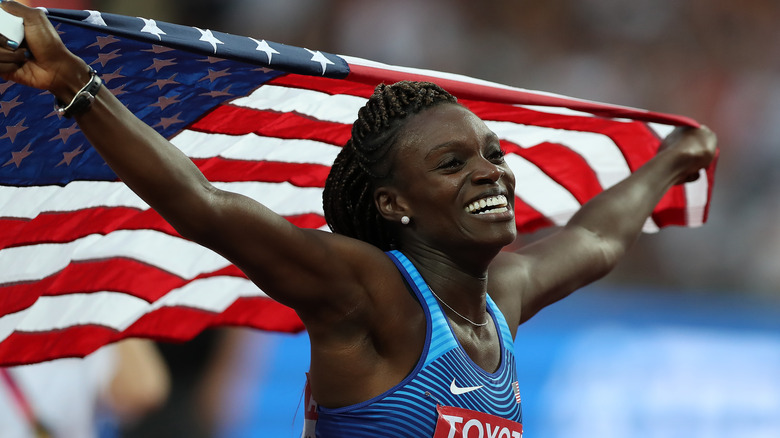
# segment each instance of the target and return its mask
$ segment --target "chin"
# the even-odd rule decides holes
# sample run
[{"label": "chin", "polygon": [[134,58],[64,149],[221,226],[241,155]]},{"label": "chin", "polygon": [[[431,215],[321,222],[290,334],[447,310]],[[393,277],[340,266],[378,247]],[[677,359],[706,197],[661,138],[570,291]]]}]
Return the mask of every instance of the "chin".
[{"label": "chin", "polygon": [[505,239],[500,242],[501,247],[503,248],[513,244],[516,240],[517,234],[515,233],[509,238]]},{"label": "chin", "polygon": [[483,242],[492,246],[496,246],[502,248],[511,244],[516,240],[517,235],[517,231],[513,223],[509,228],[484,239]]}]

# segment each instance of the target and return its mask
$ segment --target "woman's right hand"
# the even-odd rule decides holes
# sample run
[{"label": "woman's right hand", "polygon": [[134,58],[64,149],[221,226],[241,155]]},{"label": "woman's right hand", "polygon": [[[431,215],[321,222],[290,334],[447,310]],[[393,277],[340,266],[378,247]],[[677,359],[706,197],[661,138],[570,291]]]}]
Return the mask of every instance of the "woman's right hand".
[{"label": "woman's right hand", "polygon": [[22,18],[24,22],[25,39],[22,47],[13,50],[4,45],[0,49],[0,77],[6,80],[51,92],[63,101],[69,101],[89,78],[89,70],[85,62],[71,53],[66,47],[42,10],[28,7],[14,1],[3,1],[0,5],[6,12]]}]

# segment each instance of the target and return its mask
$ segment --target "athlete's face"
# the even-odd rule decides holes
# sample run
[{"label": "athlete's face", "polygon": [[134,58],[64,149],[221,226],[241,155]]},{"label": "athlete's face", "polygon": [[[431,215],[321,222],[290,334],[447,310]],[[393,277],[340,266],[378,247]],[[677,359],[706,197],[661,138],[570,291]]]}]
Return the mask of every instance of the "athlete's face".
[{"label": "athlete's face", "polygon": [[398,144],[392,184],[398,189],[399,200],[408,211],[416,237],[431,245],[476,244],[506,245],[514,241],[516,234],[514,218],[514,175],[506,163],[499,139],[475,114],[460,105],[443,104],[425,110],[408,120]]}]

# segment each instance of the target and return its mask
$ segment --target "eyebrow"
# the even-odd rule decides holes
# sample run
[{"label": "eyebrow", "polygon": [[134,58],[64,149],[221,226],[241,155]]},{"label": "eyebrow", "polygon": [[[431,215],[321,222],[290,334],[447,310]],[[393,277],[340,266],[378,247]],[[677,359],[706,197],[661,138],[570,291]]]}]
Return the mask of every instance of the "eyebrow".
[{"label": "eyebrow", "polygon": [[[432,148],[426,155],[423,159],[426,159],[437,151],[444,148],[451,146],[449,145],[460,143],[460,140],[452,140],[437,145]],[[484,142],[487,143],[494,141],[498,143],[500,142],[500,139],[496,133],[490,130],[483,138]]]}]

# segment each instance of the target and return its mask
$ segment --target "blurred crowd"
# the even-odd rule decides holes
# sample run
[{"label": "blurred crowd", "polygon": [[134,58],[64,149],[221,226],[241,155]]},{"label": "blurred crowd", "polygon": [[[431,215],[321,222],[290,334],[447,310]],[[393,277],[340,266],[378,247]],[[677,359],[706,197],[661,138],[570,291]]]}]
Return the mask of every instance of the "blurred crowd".
[{"label": "blurred crowd", "polygon": [[[642,237],[627,260],[604,281],[620,285],[644,284],[664,288],[776,295],[780,279],[780,226],[775,218],[780,211],[780,174],[774,169],[780,161],[780,148],[775,147],[780,136],[780,65],[776,47],[780,37],[780,3],[773,0],[744,0],[740,2],[701,0],[549,0],[542,2],[511,0],[472,1],[464,0],[393,0],[193,0],[186,2],[95,0],[69,0],[73,6],[159,19],[401,65],[454,72],[515,86],[689,116],[712,128],[719,135],[721,154],[709,222],[698,230],[667,229],[657,235]],[[58,0],[59,8],[68,0]]]},{"label": "blurred crowd", "polygon": [[[500,0],[473,1],[463,0],[191,0],[178,2],[101,0],[28,1],[28,3],[53,7],[101,10],[206,28],[399,65],[453,72],[520,87],[689,116],[712,128],[718,134],[721,151],[709,222],[699,229],[668,228],[655,235],[643,235],[628,258],[604,282],[618,287],[649,286],[669,289],[780,298],[780,173],[776,168],[780,162],[780,58],[777,47],[780,42],[780,3],[776,0],[548,0],[544,1]],[[181,352],[172,354],[181,360]]]}]

